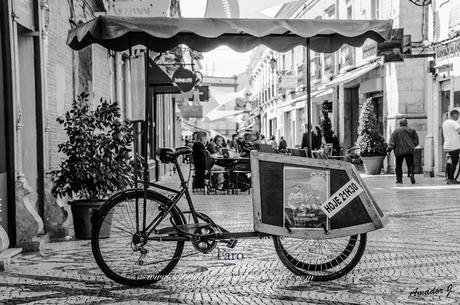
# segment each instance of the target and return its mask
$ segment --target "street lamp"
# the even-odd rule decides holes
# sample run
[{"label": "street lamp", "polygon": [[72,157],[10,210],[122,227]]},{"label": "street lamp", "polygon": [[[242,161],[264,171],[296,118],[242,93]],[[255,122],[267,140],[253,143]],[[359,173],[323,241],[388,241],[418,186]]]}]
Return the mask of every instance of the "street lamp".
[{"label": "street lamp", "polygon": [[273,56],[270,60],[270,66],[272,71],[275,71],[277,67],[277,61]]}]

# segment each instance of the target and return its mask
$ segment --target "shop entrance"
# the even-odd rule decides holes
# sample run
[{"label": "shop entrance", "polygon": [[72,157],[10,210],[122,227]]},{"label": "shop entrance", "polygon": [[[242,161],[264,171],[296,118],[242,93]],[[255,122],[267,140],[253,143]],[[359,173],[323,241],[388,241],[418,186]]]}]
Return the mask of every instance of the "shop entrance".
[{"label": "shop entrance", "polygon": [[344,147],[346,148],[355,145],[358,135],[358,130],[357,132],[358,127],[359,111],[359,87],[354,87],[350,88],[345,88],[344,91],[345,127],[344,132],[349,131],[345,135]]},{"label": "shop entrance", "polygon": [[450,80],[448,80],[440,83],[440,95],[441,109],[441,113],[439,131],[439,138],[443,140],[439,142],[441,154],[441,157],[442,161],[440,165],[441,171],[445,171],[446,158],[445,154],[443,150],[443,144],[444,142],[442,130],[442,124],[449,116],[449,112],[451,100],[451,87]]}]

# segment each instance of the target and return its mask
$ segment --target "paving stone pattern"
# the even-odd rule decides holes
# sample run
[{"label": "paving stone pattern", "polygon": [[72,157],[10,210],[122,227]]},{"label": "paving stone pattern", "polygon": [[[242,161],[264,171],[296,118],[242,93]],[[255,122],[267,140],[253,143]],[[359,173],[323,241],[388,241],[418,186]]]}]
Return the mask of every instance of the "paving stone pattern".
[{"label": "paving stone pattern", "polygon": [[[171,275],[156,284],[142,288],[132,288],[120,285],[106,278],[96,265],[92,256],[89,241],[72,241],[47,244],[44,256],[35,254],[23,255],[13,260],[11,270],[0,274],[0,304],[172,304],[176,303],[195,304],[424,304],[460,304],[460,233],[460,186],[454,185],[447,186],[441,178],[425,178],[417,175],[417,184],[394,185],[394,176],[363,177],[383,211],[390,216],[390,223],[385,228],[368,234],[368,244],[362,260],[353,271],[341,279],[329,282],[309,282],[290,273],[278,259],[271,239],[253,239],[240,241],[234,250],[219,246],[227,251],[243,254],[243,260],[217,260],[217,249],[206,255],[200,254],[183,257]],[[226,229],[238,231],[252,231],[252,215],[251,194],[206,196],[196,193],[193,197],[199,210],[209,215]],[[423,292],[437,287],[438,291],[435,295],[422,296]],[[171,177],[164,183],[176,186],[178,181]],[[187,244],[184,254],[197,252]]]}]

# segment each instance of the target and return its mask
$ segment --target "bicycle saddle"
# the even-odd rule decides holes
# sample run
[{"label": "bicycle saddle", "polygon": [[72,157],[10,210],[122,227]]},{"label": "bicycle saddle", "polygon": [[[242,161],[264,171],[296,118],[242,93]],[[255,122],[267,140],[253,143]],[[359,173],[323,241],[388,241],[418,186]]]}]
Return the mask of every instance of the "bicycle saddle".
[{"label": "bicycle saddle", "polygon": [[187,155],[192,153],[192,149],[190,147],[184,146],[185,147],[169,148],[159,148],[156,153],[159,158],[161,162],[166,163],[175,162],[176,158],[181,155]]}]

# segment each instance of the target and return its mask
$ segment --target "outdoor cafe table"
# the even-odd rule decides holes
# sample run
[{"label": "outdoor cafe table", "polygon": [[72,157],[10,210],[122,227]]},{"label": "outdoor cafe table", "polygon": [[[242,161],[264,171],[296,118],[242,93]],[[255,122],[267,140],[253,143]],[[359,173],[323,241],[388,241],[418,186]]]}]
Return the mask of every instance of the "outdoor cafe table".
[{"label": "outdoor cafe table", "polygon": [[237,165],[243,164],[247,164],[247,169],[243,170],[250,172],[250,158],[246,157],[239,157],[227,158],[211,156],[215,164],[220,166],[224,168],[228,175],[227,186],[227,191],[230,192],[230,181],[233,182],[231,189],[234,195],[237,187],[238,181],[237,176],[239,173],[234,172]]},{"label": "outdoor cafe table", "polygon": [[236,157],[230,158],[216,157],[212,157],[212,160],[213,158],[215,164],[223,167],[228,170],[229,169],[233,168],[235,165],[242,164],[246,164],[250,165],[250,158],[246,157]]}]

